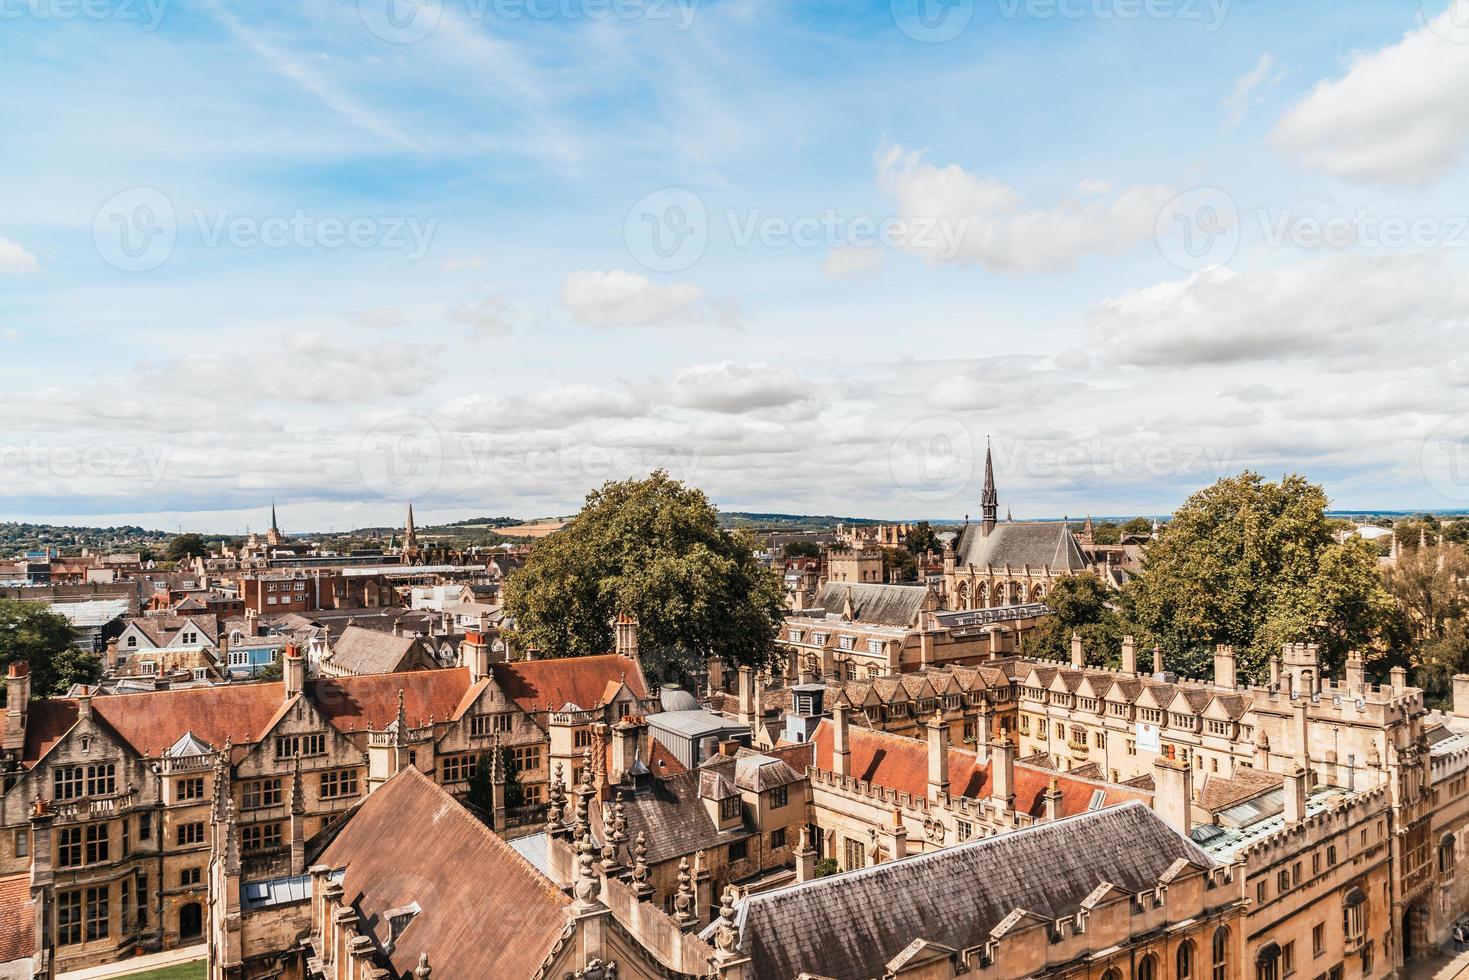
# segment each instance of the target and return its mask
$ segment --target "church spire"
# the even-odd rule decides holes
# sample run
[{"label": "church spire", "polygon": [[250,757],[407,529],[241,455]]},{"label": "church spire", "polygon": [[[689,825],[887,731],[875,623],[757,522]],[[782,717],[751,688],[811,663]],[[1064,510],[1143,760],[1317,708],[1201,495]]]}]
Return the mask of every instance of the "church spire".
[{"label": "church spire", "polygon": [[272,499],[271,512],[271,518],[270,531],[278,533],[278,526],[275,501]]},{"label": "church spire", "polygon": [[987,536],[993,529],[997,522],[998,516],[998,498],[994,480],[991,448],[987,436],[985,463],[985,476],[982,494],[982,534]]}]

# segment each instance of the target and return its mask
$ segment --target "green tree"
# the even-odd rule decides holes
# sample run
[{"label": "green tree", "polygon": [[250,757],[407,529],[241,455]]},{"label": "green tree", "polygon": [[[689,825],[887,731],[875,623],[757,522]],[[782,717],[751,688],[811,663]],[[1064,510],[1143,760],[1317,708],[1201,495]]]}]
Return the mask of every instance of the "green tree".
[{"label": "green tree", "polygon": [[102,665],[100,656],[76,648],[70,622],[43,604],[0,598],[0,665],[7,669],[10,663],[21,661],[28,665],[31,677],[31,691],[33,698],[63,694],[74,683],[96,684],[101,679]]},{"label": "green tree", "polygon": [[201,535],[194,533],[188,533],[175,536],[169,542],[164,553],[166,559],[176,562],[184,562],[196,557],[204,557],[210,555],[210,550]]},{"label": "green tree", "polygon": [[1153,523],[1148,517],[1136,517],[1129,520],[1122,525],[1119,532],[1119,537],[1130,536],[1145,536],[1151,534]]},{"label": "green tree", "polygon": [[1052,612],[1039,620],[1035,629],[1027,634],[1024,641],[1024,650],[1028,655],[1051,658],[1069,657],[1072,633],[1080,635],[1090,663],[1111,666],[1119,665],[1122,629],[1117,611],[1110,605],[1118,598],[1094,573],[1086,572],[1057,579],[1045,600]]},{"label": "green tree", "polygon": [[492,764],[492,757],[489,751],[480,753],[468,783],[466,800],[486,814],[494,814],[493,782],[491,774]]},{"label": "green tree", "polygon": [[734,664],[763,665],[770,660],[783,611],[783,592],[779,575],[755,560],[755,543],[747,534],[720,529],[717,512],[703,493],[656,471],[646,479],[607,483],[589,494],[579,515],[533,549],[523,567],[510,577],[505,587],[505,609],[516,625],[511,638],[522,647],[530,643],[555,656],[605,653],[612,647],[612,620],[621,612],[635,617],[640,624],[639,646],[644,662],[661,677],[702,668],[706,656],[715,654]]},{"label": "green tree", "polygon": [[889,581],[898,583],[909,582],[916,582],[918,578],[918,567],[914,554],[904,547],[884,548],[884,559]]},{"label": "green tree", "polygon": [[942,548],[936,534],[928,521],[921,521],[911,527],[904,539],[903,545],[912,555],[921,555],[929,551],[940,552]]},{"label": "green tree", "polygon": [[1400,648],[1408,651],[1408,665],[1414,668],[1418,683],[1435,694],[1442,695],[1448,692],[1452,675],[1469,667],[1469,558],[1463,547],[1447,543],[1403,553],[1385,573],[1386,586],[1397,605],[1396,636]]},{"label": "green tree", "polygon": [[814,868],[814,873],[817,878],[826,877],[840,873],[840,867],[838,862],[835,858],[827,857],[818,859],[815,863]]},{"label": "green tree", "polygon": [[1113,522],[1103,521],[1093,525],[1093,543],[1100,545],[1117,545],[1120,541],[1120,526]]},{"label": "green tree", "polygon": [[256,679],[264,681],[277,681],[283,679],[283,662],[279,654],[277,657],[269,663],[260,668],[255,675]]},{"label": "green tree", "polygon": [[820,545],[813,541],[798,541],[789,542],[782,546],[782,553],[784,558],[820,558],[822,551]]},{"label": "green tree", "polygon": [[1192,494],[1148,548],[1142,573],[1128,582],[1122,598],[1123,613],[1144,642],[1161,646],[1170,669],[1194,677],[1210,673],[1214,645],[1223,643],[1235,646],[1243,674],[1260,680],[1269,657],[1289,641],[1320,644],[1326,669],[1338,669],[1350,648],[1367,648],[1382,636],[1392,614],[1392,602],[1377,571],[1377,555],[1370,544],[1355,538],[1335,543],[1325,513],[1327,498],[1321,488],[1296,475],[1271,484],[1250,471]]}]

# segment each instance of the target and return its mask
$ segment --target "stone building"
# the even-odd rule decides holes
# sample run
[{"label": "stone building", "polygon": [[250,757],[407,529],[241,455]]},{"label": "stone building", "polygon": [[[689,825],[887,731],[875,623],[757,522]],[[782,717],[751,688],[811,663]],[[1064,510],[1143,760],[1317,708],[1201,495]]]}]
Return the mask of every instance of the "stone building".
[{"label": "stone building", "polygon": [[375,790],[329,839],[314,840],[287,874],[265,879],[250,876],[242,866],[238,831],[224,815],[210,868],[215,881],[209,965],[211,980],[251,980],[264,976],[293,980],[427,980],[433,977],[544,980],[647,980],[705,976],[715,951],[634,891],[631,867],[619,875],[596,862],[587,830],[590,786],[579,796],[573,830],[552,841],[551,853],[565,880],[550,881],[423,774],[409,766]]},{"label": "stone building", "polygon": [[982,520],[976,524],[966,523],[955,539],[945,544],[943,580],[948,609],[967,610],[1042,602],[1057,579],[1087,571],[1091,566],[1066,522],[1019,522],[998,520],[998,502],[991,455],[987,447],[982,503]]},{"label": "stone building", "polygon": [[[224,760],[246,871],[264,874],[289,859],[292,840],[322,832],[363,796],[406,767],[415,767],[453,793],[464,793],[479,757],[489,751],[519,791],[518,804],[501,793],[493,818],[496,828],[538,825],[556,743],[575,745],[592,726],[643,712],[651,704],[638,662],[623,655],[493,664],[487,639],[471,631],[462,648],[463,666],[449,669],[307,680],[304,658],[289,648],[282,681],[152,692],[30,701],[25,668],[13,665],[7,686],[6,729],[0,761],[0,890],[25,880],[36,911],[29,927],[57,972],[119,959],[139,948],[167,948],[200,940],[207,929],[209,805]],[[288,799],[299,790],[304,808],[296,820]],[[553,706],[577,706],[553,723]]]},{"label": "stone building", "polygon": [[1132,802],[926,853],[739,899],[701,935],[720,951],[721,977],[741,980],[810,977],[946,980],[960,976],[996,980],[1043,976],[1060,980],[1242,980],[1239,946],[1244,903],[1238,882],[1195,844],[1169,827],[1143,804]]},{"label": "stone building", "polygon": [[902,673],[945,664],[978,664],[1018,650],[1022,637],[1048,609],[1040,604],[974,611],[942,611],[939,594],[924,585],[828,584],[819,591],[812,607],[788,612],[779,637],[784,671],[793,677],[805,673],[815,677],[851,680]]},{"label": "stone building", "polygon": [[832,718],[819,723],[811,742],[813,759],[810,770],[811,814],[819,856],[835,859],[842,869],[850,870],[1132,800],[1153,802],[1150,790],[1105,782],[1097,771],[1061,773],[1017,761],[1014,746],[1003,734],[993,742],[980,742],[975,751],[950,746],[948,725],[938,713],[927,722],[923,740],[850,725],[847,706],[840,701],[833,707]]}]

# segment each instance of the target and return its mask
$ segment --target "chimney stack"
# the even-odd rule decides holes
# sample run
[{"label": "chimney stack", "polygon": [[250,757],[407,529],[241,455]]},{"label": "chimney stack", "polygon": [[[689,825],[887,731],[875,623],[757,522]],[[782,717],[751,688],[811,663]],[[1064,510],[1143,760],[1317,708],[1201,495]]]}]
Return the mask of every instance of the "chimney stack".
[{"label": "chimney stack", "polygon": [[1391,688],[1394,695],[1400,695],[1404,693],[1406,688],[1406,680],[1407,672],[1405,668],[1399,666],[1389,669]]},{"label": "chimney stack", "polygon": [[832,710],[833,726],[833,772],[839,776],[846,777],[850,775],[851,763],[851,755],[849,741],[848,708],[845,702],[838,700],[834,705]]},{"label": "chimney stack", "polygon": [[1121,645],[1121,671],[1126,674],[1137,675],[1136,641],[1134,636],[1128,635],[1123,638]]},{"label": "chimney stack", "polygon": [[928,764],[928,796],[930,800],[935,801],[949,793],[949,768],[948,764],[949,746],[948,727],[937,709],[927,724]]},{"label": "chimney stack", "polygon": [[809,825],[803,825],[800,829],[799,842],[795,853],[796,865],[796,883],[804,882],[815,878],[816,851],[811,842]]},{"label": "chimney stack", "polygon": [[1044,820],[1053,821],[1059,819],[1062,814],[1061,807],[1063,796],[1059,786],[1059,778],[1053,774],[1049,780],[1048,788],[1043,797],[1044,803]]},{"label": "chimney stack", "polygon": [[1452,714],[1458,718],[1469,718],[1469,675],[1457,674],[1453,676],[1453,701]]},{"label": "chimney stack", "polygon": [[753,668],[747,665],[741,665],[738,670],[738,720],[743,724],[754,725],[756,721],[756,706],[754,673]]},{"label": "chimney stack", "polygon": [[1187,836],[1191,828],[1192,782],[1192,771],[1189,765],[1180,761],[1159,756],[1154,762],[1154,809],[1162,819],[1180,833]]},{"label": "chimney stack", "polygon": [[1073,631],[1070,642],[1070,647],[1071,663],[1074,668],[1081,669],[1086,666],[1086,656],[1081,637],[1078,632]]},{"label": "chimney stack", "polygon": [[1155,676],[1164,672],[1164,663],[1162,651],[1160,645],[1154,645],[1152,652],[1153,654],[1153,672]]},{"label": "chimney stack", "polygon": [[29,663],[16,660],[9,665],[6,680],[6,713],[3,742],[0,747],[7,751],[17,751],[24,749],[30,691]]},{"label": "chimney stack", "polygon": [[1287,825],[1292,826],[1298,825],[1305,819],[1309,776],[1307,770],[1298,768],[1284,776],[1284,818]]},{"label": "chimney stack", "polygon": [[639,649],[638,642],[639,625],[636,619],[625,613],[620,613],[614,623],[615,637],[615,651],[618,655],[626,657],[635,661],[639,661]]},{"label": "chimney stack", "polygon": [[1233,647],[1225,644],[1218,644],[1216,648],[1214,659],[1214,684],[1216,688],[1223,690],[1234,690],[1237,684],[1236,673],[1236,655]]},{"label": "chimney stack", "polygon": [[1309,771],[1310,765],[1309,740],[1309,720],[1308,716],[1309,702],[1307,698],[1303,697],[1296,700],[1295,705],[1295,763],[1297,768]]},{"label": "chimney stack", "polygon": [[991,799],[1004,811],[1014,811],[1014,770],[1015,748],[1002,730],[999,740],[992,745],[990,751]]},{"label": "chimney stack", "polygon": [[[104,663],[105,672],[109,674],[113,674],[118,670],[119,652],[119,641],[118,637],[111,637],[106,644],[106,651]],[[227,656],[225,660],[227,664]]]},{"label": "chimney stack", "polygon": [[1345,680],[1348,693],[1355,696],[1360,696],[1365,690],[1365,672],[1363,659],[1360,651],[1354,649],[1348,653],[1345,663]]},{"label": "chimney stack", "polygon": [[305,663],[296,644],[290,643],[286,647],[283,659],[284,700],[289,700],[303,692],[306,672]]}]

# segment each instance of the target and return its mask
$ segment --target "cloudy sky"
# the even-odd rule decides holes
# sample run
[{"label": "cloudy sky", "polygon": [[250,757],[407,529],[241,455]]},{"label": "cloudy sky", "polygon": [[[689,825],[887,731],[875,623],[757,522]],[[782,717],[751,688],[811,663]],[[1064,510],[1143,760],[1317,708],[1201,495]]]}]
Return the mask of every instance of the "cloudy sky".
[{"label": "cloudy sky", "polygon": [[1469,4],[1319,0],[400,0],[3,0],[0,29],[0,518],[232,530],[261,525],[273,497],[288,532],[396,521],[407,497],[430,519],[568,513],[592,485],[662,466],[731,509],[939,518],[977,512],[983,444],[993,443],[1003,505],[1019,517],[1169,511],[1192,489],[1240,469],[1305,472],[1345,508],[1469,507]]}]

